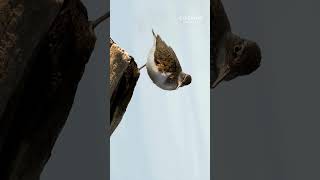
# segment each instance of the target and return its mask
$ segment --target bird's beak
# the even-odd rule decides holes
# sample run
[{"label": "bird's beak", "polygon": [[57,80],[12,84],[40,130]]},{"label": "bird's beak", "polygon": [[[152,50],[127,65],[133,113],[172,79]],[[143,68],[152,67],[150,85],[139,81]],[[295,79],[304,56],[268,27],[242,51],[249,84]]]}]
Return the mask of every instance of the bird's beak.
[{"label": "bird's beak", "polygon": [[181,88],[181,83],[179,81],[177,88],[176,88],[177,90],[180,86]]},{"label": "bird's beak", "polygon": [[179,80],[178,85],[176,89],[177,89],[182,86],[183,83],[181,82],[185,82],[184,81],[186,77],[184,77],[183,81],[180,81]]},{"label": "bird's beak", "polygon": [[182,82],[178,82],[178,85],[176,89],[178,89],[180,86],[181,88]]},{"label": "bird's beak", "polygon": [[217,78],[214,82],[212,86],[211,87],[212,89],[216,87],[220,82],[222,82],[229,73],[230,72],[230,68],[228,66],[220,70],[219,74]]}]

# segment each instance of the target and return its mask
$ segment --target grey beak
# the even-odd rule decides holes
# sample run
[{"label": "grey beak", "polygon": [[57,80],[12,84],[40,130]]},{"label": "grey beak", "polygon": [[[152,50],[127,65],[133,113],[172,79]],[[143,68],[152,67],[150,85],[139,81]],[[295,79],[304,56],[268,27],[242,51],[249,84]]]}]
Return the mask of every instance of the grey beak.
[{"label": "grey beak", "polygon": [[175,88],[177,89],[181,87],[182,83],[179,82],[177,87]]},{"label": "grey beak", "polygon": [[182,81],[177,83],[179,84],[178,85],[176,89],[180,88],[182,84]]},{"label": "grey beak", "polygon": [[210,87],[213,89],[224,80],[225,77],[229,74],[230,70],[230,68],[228,67],[224,67],[226,68],[221,69],[217,78],[214,82],[212,86]]}]

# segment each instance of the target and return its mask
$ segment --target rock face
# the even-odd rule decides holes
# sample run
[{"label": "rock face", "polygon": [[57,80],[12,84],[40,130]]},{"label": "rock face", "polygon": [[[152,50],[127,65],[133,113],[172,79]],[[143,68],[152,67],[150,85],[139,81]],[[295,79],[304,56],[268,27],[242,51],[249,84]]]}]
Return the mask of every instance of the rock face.
[{"label": "rock face", "polygon": [[120,122],[125,112],[133,94],[136,84],[140,75],[139,71],[133,57],[130,56],[126,51],[121,48],[110,38],[110,88],[111,92],[110,111],[110,123],[111,127],[110,132],[110,137]]},{"label": "rock face", "polygon": [[0,2],[0,128],[0,180],[34,180],[39,179],[41,172],[49,157],[54,144],[67,118],[72,105],[77,87],[94,47],[96,38],[92,26],[88,20],[86,9],[79,0],[58,1],[54,0],[35,0],[31,1],[17,0],[5,0]]}]

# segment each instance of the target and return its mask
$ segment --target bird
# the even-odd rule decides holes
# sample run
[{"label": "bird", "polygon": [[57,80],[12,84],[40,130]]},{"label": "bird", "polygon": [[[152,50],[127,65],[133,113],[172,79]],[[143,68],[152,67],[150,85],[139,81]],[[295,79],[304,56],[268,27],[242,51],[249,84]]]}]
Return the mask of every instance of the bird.
[{"label": "bird", "polygon": [[191,75],[183,72],[181,66],[177,57],[173,49],[165,43],[159,35],[154,33],[152,28],[152,33],[154,38],[153,45],[150,51],[147,59],[147,63],[139,69],[139,70],[146,66],[147,72],[150,78],[153,82],[156,85],[160,88],[164,90],[175,90],[179,88],[190,84],[192,80]]},{"label": "bird", "polygon": [[212,35],[210,37],[210,86],[213,90],[217,85],[223,81],[229,81],[237,77],[250,74],[258,69],[260,65],[261,61],[261,50],[259,46],[256,42],[246,39],[240,37],[232,32],[230,23],[222,3],[221,4],[221,0],[211,0],[210,11],[211,16],[214,15],[210,22],[210,30]]}]

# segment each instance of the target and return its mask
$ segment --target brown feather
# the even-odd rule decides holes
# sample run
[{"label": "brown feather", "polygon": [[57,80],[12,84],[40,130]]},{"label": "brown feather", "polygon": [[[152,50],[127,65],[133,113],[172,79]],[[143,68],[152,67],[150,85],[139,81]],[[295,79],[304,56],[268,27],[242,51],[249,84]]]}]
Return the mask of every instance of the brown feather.
[{"label": "brown feather", "polygon": [[178,74],[182,71],[181,68],[180,64],[176,55],[172,48],[165,43],[158,34],[157,36],[156,34],[156,46],[154,56],[154,60],[157,66],[158,66],[158,70],[161,72],[167,72],[171,73]]}]

